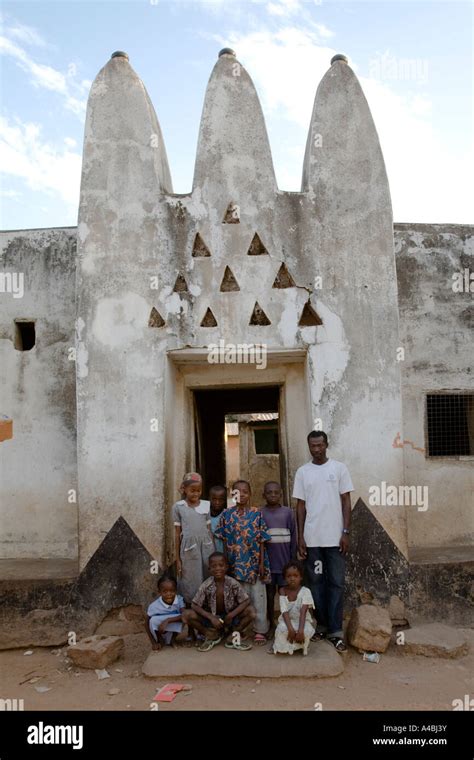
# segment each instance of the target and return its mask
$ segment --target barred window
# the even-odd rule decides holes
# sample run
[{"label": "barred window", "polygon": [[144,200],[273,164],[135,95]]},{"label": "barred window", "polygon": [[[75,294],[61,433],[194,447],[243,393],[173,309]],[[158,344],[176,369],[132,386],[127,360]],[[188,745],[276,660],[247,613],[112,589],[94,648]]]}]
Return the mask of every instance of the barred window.
[{"label": "barred window", "polygon": [[474,454],[474,394],[460,393],[452,393],[448,394],[427,394],[427,415],[428,453],[429,457],[444,456],[462,456]]}]

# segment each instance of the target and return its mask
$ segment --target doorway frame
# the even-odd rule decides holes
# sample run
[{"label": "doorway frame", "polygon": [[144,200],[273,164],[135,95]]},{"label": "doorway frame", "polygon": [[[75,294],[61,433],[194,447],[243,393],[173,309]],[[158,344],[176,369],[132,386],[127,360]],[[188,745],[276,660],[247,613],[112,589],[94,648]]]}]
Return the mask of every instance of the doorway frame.
[{"label": "doorway frame", "polygon": [[[310,389],[308,375],[307,351],[303,349],[267,349],[267,365],[264,370],[248,364],[209,364],[207,349],[184,348],[168,350],[165,389],[165,465],[164,488],[166,509],[165,514],[166,556],[169,561],[173,555],[171,505],[179,498],[178,487],[184,472],[192,471],[196,466],[194,390],[217,390],[227,387],[243,388],[250,387],[279,386],[280,470],[282,474],[282,486],[285,503],[291,506],[291,493],[296,469],[308,459],[306,436],[312,427]],[[191,419],[192,430],[188,428]],[[293,412],[288,415],[289,408]]]}]

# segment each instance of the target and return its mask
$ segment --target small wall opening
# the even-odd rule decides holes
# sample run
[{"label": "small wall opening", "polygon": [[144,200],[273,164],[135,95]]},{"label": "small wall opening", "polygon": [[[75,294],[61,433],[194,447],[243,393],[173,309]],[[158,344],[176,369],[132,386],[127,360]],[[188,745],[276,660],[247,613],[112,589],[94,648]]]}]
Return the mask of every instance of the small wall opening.
[{"label": "small wall opening", "polygon": [[231,201],[228,206],[224,216],[223,223],[232,224],[236,224],[240,223],[240,209],[239,205]]},{"label": "small wall opening", "polygon": [[192,254],[193,257],[210,257],[211,255],[210,251],[199,233],[197,233],[194,242]]},{"label": "small wall opening", "polygon": [[268,252],[257,233],[255,233],[251,243],[248,251],[248,255],[268,255]]},{"label": "small wall opening", "polygon": [[176,279],[175,284],[173,290],[175,292],[188,292],[188,287],[185,279],[183,275],[179,274]]},{"label": "small wall opening", "polygon": [[302,314],[298,323],[298,326],[318,326],[323,324],[322,320],[314,309],[308,301],[305,305]]},{"label": "small wall opening", "polygon": [[30,351],[35,345],[36,336],[35,331],[35,322],[31,320],[21,319],[17,319],[15,322],[15,327],[14,346],[16,350],[23,351]]},{"label": "small wall opening", "polygon": [[214,327],[218,324],[216,319],[211,309],[208,307],[204,316],[200,324],[201,327]]},{"label": "small wall opening", "polygon": [[262,326],[267,326],[271,324],[271,322],[267,316],[264,311],[256,301],[250,320],[249,325]]},{"label": "small wall opening", "polygon": [[231,269],[227,266],[226,266],[223,278],[221,283],[220,290],[222,292],[240,291],[240,288]]},{"label": "small wall opening", "polygon": [[148,323],[148,327],[159,328],[165,326],[165,321],[155,307],[152,307]]},{"label": "small wall opening", "polygon": [[272,287],[281,289],[293,287],[295,286],[295,283],[285,264],[283,262],[277,274]]}]

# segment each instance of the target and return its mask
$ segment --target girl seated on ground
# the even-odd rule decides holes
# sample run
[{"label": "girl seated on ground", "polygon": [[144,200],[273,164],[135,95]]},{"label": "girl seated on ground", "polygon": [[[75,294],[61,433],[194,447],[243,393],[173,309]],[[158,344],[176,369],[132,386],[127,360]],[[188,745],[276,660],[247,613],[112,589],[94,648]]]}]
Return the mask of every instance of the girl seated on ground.
[{"label": "girl seated on ground", "polygon": [[286,584],[279,592],[280,614],[275,632],[275,636],[273,644],[268,651],[275,654],[280,653],[292,654],[299,649],[303,649],[303,655],[307,655],[310,640],[314,633],[315,629],[313,625],[310,610],[314,605],[311,591],[302,585],[303,577],[303,566],[298,560],[292,560],[286,564],[282,571]]}]

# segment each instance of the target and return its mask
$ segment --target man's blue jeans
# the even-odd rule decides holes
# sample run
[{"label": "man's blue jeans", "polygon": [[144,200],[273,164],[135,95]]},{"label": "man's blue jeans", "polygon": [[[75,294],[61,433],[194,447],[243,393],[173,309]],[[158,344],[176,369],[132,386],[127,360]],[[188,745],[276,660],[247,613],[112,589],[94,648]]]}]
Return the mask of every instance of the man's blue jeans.
[{"label": "man's blue jeans", "polygon": [[317,623],[317,631],[326,633],[330,637],[343,638],[343,604],[345,573],[345,559],[338,547],[307,547],[307,556],[305,564],[309,586],[314,600]]}]

